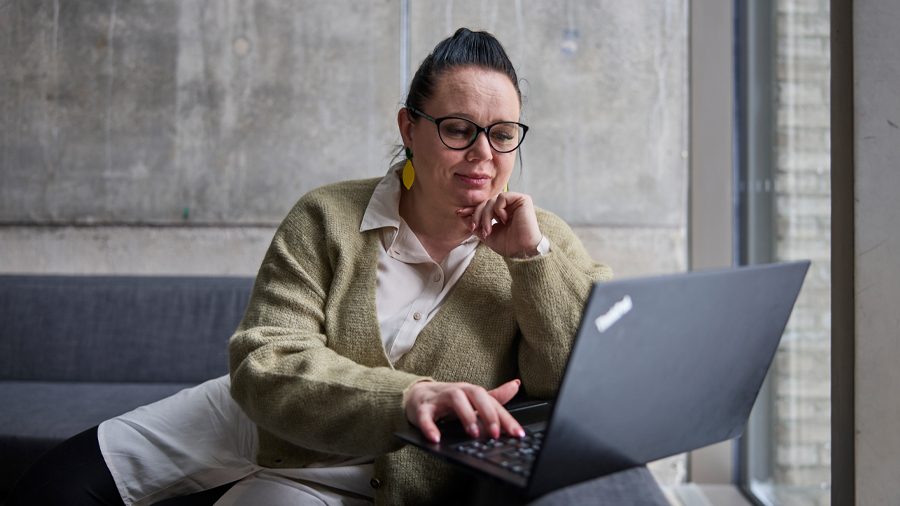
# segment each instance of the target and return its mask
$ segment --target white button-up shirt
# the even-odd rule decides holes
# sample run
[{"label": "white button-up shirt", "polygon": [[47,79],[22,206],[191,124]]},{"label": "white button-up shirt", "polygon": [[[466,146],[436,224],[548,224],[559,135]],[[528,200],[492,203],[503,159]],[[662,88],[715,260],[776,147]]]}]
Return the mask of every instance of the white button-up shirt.
[{"label": "white button-up shirt", "polygon": [[432,259],[405,221],[399,214],[400,188],[400,172],[393,167],[377,186],[370,200],[360,228],[360,232],[381,228],[381,246],[379,250],[376,297],[378,318],[386,354],[393,364],[412,347],[419,333],[434,316],[472,260],[479,241],[474,234],[463,241],[439,264]]},{"label": "white button-up shirt", "polygon": [[[399,213],[401,174],[401,166],[391,168],[376,188],[369,202],[360,227],[360,232],[381,229],[381,247],[379,251],[376,297],[377,311],[385,352],[393,364],[412,348],[419,333],[435,315],[473,258],[479,241],[476,235],[471,235],[454,248],[439,265],[433,260]],[[539,254],[544,255],[549,252],[549,242],[544,236],[538,246]]]}]

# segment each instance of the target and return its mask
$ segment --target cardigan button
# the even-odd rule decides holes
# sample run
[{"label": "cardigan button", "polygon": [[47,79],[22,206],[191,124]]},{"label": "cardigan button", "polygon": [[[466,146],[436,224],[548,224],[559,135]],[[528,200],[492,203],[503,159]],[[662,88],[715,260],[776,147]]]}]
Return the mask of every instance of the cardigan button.
[{"label": "cardigan button", "polygon": [[381,482],[380,480],[376,478],[372,478],[370,481],[370,485],[373,489],[377,489],[381,486]]}]

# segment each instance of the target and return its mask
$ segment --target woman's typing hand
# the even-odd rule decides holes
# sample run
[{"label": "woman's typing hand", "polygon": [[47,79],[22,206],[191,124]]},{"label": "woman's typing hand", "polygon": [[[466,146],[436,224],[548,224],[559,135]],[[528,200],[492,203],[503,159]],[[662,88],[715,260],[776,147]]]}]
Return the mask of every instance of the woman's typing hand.
[{"label": "woman's typing hand", "polygon": [[502,256],[518,258],[526,258],[538,255],[537,247],[543,237],[539,227],[532,200],[529,195],[515,192],[504,192],[473,207],[467,207],[457,210],[456,214],[467,223],[470,229],[491,249]]},{"label": "woman's typing hand", "polygon": [[404,400],[407,417],[411,423],[417,426],[430,441],[440,442],[440,432],[435,423],[437,419],[453,414],[459,418],[468,433],[473,437],[479,437],[485,429],[492,438],[500,438],[501,430],[518,437],[525,436],[521,426],[503,405],[514,397],[520,385],[520,380],[515,379],[489,391],[482,387],[468,383],[452,383],[425,381],[418,382],[407,390]]}]

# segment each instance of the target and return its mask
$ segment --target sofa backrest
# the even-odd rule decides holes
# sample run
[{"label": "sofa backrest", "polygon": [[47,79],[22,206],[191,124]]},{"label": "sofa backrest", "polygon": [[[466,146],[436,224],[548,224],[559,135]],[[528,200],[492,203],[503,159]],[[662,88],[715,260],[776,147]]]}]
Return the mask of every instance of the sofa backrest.
[{"label": "sofa backrest", "polygon": [[254,278],[194,277],[40,276],[0,275],[0,379],[36,381],[145,382],[164,382],[179,383],[200,382],[228,373],[227,342],[246,310]]}]

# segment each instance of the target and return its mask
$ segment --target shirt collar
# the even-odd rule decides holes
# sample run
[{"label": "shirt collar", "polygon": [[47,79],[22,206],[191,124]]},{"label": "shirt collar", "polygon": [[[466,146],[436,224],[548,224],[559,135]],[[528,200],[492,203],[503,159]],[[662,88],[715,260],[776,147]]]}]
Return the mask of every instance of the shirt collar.
[{"label": "shirt collar", "polygon": [[368,203],[360,228],[360,232],[387,227],[399,229],[401,218],[399,214],[400,191],[400,172],[402,168],[402,162],[391,167],[376,187]]},{"label": "shirt collar", "polygon": [[[371,230],[382,229],[382,242],[385,249],[391,257],[407,263],[419,263],[432,261],[419,241],[399,214],[399,208],[401,189],[401,173],[405,161],[391,167],[376,187],[366,208],[360,228],[360,232],[365,232]],[[480,240],[473,234],[459,245],[475,249]]]}]

